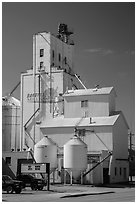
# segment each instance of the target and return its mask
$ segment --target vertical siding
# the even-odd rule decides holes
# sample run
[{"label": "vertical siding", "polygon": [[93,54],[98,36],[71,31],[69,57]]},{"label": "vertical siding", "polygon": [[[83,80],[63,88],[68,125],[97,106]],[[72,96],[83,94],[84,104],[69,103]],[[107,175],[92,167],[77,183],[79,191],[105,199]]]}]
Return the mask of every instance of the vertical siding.
[{"label": "vertical siding", "polygon": [[[65,98],[65,115],[63,115],[67,118],[73,118],[82,117],[86,114],[84,113],[87,112],[87,117],[96,117],[109,116],[109,100],[108,95],[93,95],[89,96],[70,96]],[[81,105],[81,101],[84,100],[88,100],[88,107],[86,108],[82,108]]]},{"label": "vertical siding", "polygon": [[[83,141],[87,144],[88,148],[88,152],[97,151],[107,150],[107,149],[104,145],[98,138],[96,135],[97,134],[100,138],[111,151],[113,146],[112,143],[112,128],[110,127],[96,127],[95,129],[94,127],[95,133],[93,133],[87,132],[85,136],[83,137]],[[41,130],[43,134],[47,134],[50,137],[55,141],[56,141],[59,146],[63,146],[74,134],[74,127],[62,127],[56,128],[52,127],[50,128],[46,128],[41,129]],[[91,128],[87,127],[82,127],[89,130]],[[91,131],[93,129],[92,127]]]},{"label": "vertical siding", "polygon": [[[129,174],[129,170],[128,153],[128,130],[127,125],[126,125],[122,115],[120,115],[120,116],[113,127],[113,158],[111,168],[110,182],[112,183],[121,182],[127,182],[128,180]],[[124,175],[124,168],[126,168],[126,178]],[[115,167],[117,169],[117,173],[115,176]],[[121,176],[120,173],[120,167],[121,169]]]},{"label": "vertical siding", "polygon": [[16,106],[7,105],[2,107],[3,111],[3,116],[2,133],[2,150],[5,151],[10,151],[12,149],[16,150],[20,148],[20,107]]},{"label": "vertical siding", "polygon": [[17,172],[17,165],[18,159],[27,159],[27,154],[29,153],[25,152],[4,152],[2,155],[2,156],[5,161],[6,157],[11,157],[11,165],[9,165],[9,167],[15,176],[16,176]]},{"label": "vertical siding", "polygon": [[[49,33],[44,32],[46,33],[40,33],[36,35],[33,36],[33,73],[38,73],[38,69],[40,65],[40,62],[43,61],[44,63],[45,71],[50,72],[50,65],[54,62],[55,66],[59,66],[62,68],[66,68],[64,67],[65,65],[68,70],[69,66],[73,68],[73,52],[74,46],[66,44],[54,36]],[[25,138],[27,137],[25,134],[24,130],[24,126],[29,119],[37,109],[38,107],[38,103],[29,102],[27,99],[28,94],[33,94],[33,92],[39,93],[38,92],[38,78],[36,74],[35,79],[35,91],[34,88],[34,79],[33,74],[23,74],[21,78],[21,98],[22,102],[21,121],[21,138],[23,138],[20,145],[24,147],[22,148],[26,148],[24,142]],[[43,76],[41,80],[41,93],[44,93],[46,89],[50,89],[51,88],[55,98],[59,93],[63,93],[67,86],[71,83],[71,79],[70,78],[66,80],[64,84],[63,83],[64,78],[63,77],[64,74],[62,70],[60,73],[56,73],[52,74],[51,83],[50,82],[50,78],[47,77],[47,75],[41,75]],[[41,110],[39,115],[35,116],[35,119],[31,120],[28,124],[28,131],[31,135],[33,138],[35,134],[35,138],[36,142],[39,141],[39,140],[41,136],[39,132],[39,125],[34,126],[35,122],[41,120],[43,121],[45,118],[49,118],[53,117],[53,111],[54,107],[53,103],[41,103]],[[30,147],[33,147],[33,143],[31,139],[28,137],[28,142]],[[40,58],[40,49],[44,49],[44,56]],[[67,58],[67,62],[70,66],[64,64],[64,60],[65,56]],[[59,52],[61,56],[61,60],[59,63],[58,55],[59,57]],[[52,52],[54,49],[54,61],[53,59]]]},{"label": "vertical siding", "polygon": [[[69,65],[72,69],[73,67],[73,52],[74,46],[67,44],[63,42],[59,39],[56,37],[52,35],[51,36],[51,54],[53,49],[54,51],[54,61],[52,59],[51,63],[53,63],[54,62],[55,66],[60,66],[62,68],[66,68],[67,70],[68,66]],[[65,57],[66,57],[68,65],[65,65],[64,61]],[[60,53],[61,57],[61,60],[60,63],[58,57]]]},{"label": "vertical siding", "polygon": [[109,112],[110,114],[115,111],[116,107],[115,99],[115,95],[114,91],[112,91],[109,96]]},{"label": "vertical siding", "polygon": [[[48,33],[41,33],[41,35],[39,34],[36,35],[36,47],[35,46],[35,36],[33,36],[33,69],[34,67],[36,68],[35,73],[39,72],[38,71],[39,66],[40,68],[40,62],[42,61],[44,62],[45,70],[49,72],[50,70],[50,43],[51,45],[50,38],[50,34]],[[44,56],[42,57],[40,57],[40,49],[44,49]],[[36,52],[35,53],[35,48],[36,48]],[[35,63],[35,59],[36,61],[36,66]]]},{"label": "vertical siding", "polygon": [[[23,144],[22,142],[23,148],[26,148],[25,143],[25,138],[27,137],[24,130],[24,126],[29,119],[32,115],[34,112],[34,106],[33,102],[28,102],[28,94],[33,94],[34,92],[33,79],[32,75],[22,75],[22,98],[21,96],[22,100],[22,125],[21,123],[22,127],[22,132]],[[33,135],[33,129],[31,126],[31,129],[29,128],[30,133]],[[31,147],[32,145],[32,141],[30,141],[31,143]],[[30,146],[30,143],[29,144]]]},{"label": "vertical siding", "polygon": [[[106,126],[102,127],[98,127],[90,128],[87,127],[88,131],[89,129],[93,130],[94,128],[94,132],[87,132],[85,137],[84,138],[84,142],[87,144],[88,148],[88,152],[97,151],[107,150],[108,147],[110,151],[111,149],[112,151],[113,146],[112,141],[112,127]],[[100,140],[101,138],[102,142]]]},{"label": "vertical siding", "polygon": [[126,159],[128,158],[128,129],[126,125],[122,116],[121,114],[120,116],[116,122],[113,128],[113,146],[115,158],[119,158]]}]

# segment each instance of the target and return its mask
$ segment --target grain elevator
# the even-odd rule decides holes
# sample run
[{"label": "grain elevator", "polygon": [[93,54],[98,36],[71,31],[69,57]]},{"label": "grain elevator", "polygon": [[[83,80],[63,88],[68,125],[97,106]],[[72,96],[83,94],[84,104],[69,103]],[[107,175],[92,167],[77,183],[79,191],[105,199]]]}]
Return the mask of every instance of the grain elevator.
[{"label": "grain elevator", "polygon": [[[97,86],[89,89],[86,88],[81,79],[75,72],[74,59],[74,43],[72,39],[73,31],[65,24],[59,24],[58,29],[58,34],[56,35],[44,31],[33,35],[33,66],[24,73],[21,74],[21,96],[20,133],[19,140],[20,156],[22,153],[22,159],[26,159],[26,153],[28,149],[32,150],[36,162],[41,163],[50,162],[51,166],[51,177],[53,176],[55,182],[68,183],[97,184],[123,182],[128,181],[129,170],[128,163],[128,125],[122,112],[116,110],[116,93],[114,87],[103,87]],[[17,173],[14,168],[15,174]]]}]

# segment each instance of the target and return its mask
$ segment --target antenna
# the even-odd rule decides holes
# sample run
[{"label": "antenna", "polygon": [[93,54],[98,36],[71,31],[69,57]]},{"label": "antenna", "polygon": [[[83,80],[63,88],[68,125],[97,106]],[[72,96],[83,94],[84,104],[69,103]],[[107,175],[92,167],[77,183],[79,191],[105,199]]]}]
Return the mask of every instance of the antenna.
[{"label": "antenna", "polygon": [[[58,28],[58,32],[57,37],[64,42],[69,44],[69,41],[70,35],[74,34],[73,33],[72,29],[68,28],[68,26],[67,25],[63,23],[59,23]],[[70,42],[70,44],[75,44],[72,42]]]}]

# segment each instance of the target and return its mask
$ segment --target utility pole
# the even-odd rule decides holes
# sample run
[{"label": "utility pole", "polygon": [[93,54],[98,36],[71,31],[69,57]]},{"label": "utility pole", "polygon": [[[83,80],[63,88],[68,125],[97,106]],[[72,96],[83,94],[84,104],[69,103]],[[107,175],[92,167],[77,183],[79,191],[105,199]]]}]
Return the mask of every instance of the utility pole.
[{"label": "utility pole", "polygon": [[129,137],[129,143],[130,141],[129,147],[130,145],[129,152],[129,160],[130,174],[130,180],[132,183],[132,170],[131,165],[132,151],[132,135],[133,135],[130,130]]}]

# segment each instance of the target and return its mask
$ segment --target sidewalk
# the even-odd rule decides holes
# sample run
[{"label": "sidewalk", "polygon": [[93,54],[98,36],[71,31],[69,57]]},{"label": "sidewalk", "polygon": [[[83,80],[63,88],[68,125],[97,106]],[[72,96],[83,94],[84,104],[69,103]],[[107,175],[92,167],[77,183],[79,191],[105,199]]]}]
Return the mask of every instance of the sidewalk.
[{"label": "sidewalk", "polygon": [[103,194],[114,193],[114,191],[108,189],[100,188],[96,187],[98,188],[91,186],[93,185],[75,185],[77,184],[70,185],[66,185],[57,184],[53,185],[50,185],[50,192],[52,192],[52,195],[58,193],[58,194],[60,198],[75,197],[81,196],[92,195]]}]

